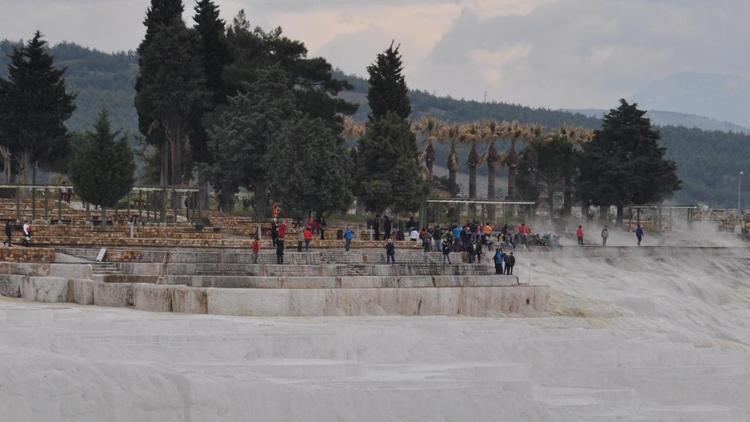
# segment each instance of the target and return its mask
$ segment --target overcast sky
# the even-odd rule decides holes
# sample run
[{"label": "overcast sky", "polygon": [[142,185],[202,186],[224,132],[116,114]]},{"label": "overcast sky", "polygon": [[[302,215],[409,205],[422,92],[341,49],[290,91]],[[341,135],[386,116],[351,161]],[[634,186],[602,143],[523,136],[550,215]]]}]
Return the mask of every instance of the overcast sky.
[{"label": "overcast sky", "polygon": [[[678,72],[691,71],[750,76],[750,59],[746,53],[750,0],[339,0],[217,0],[226,21],[244,8],[252,23],[264,27],[282,26],[287,35],[305,41],[312,55],[321,55],[346,72],[362,75],[377,52],[387,47],[392,38],[402,45],[409,86],[459,98],[487,99],[554,108],[607,108],[652,81]],[[0,38],[25,39],[37,28],[52,42],[69,41],[106,51],[135,49],[144,33],[142,22],[149,0],[0,0]],[[186,20],[192,12],[192,1],[186,4]]]}]

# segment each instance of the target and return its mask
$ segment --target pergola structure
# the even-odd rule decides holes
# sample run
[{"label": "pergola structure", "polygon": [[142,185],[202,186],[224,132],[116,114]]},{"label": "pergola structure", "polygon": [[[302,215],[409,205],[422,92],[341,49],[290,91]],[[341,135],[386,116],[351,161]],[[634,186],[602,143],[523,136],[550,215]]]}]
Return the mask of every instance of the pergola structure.
[{"label": "pergola structure", "polygon": [[[126,195],[127,205],[127,220],[135,219],[137,223],[166,223],[167,217],[167,204],[169,198],[172,204],[173,220],[176,224],[180,207],[174,205],[181,203],[181,196],[185,196],[185,217],[189,221],[200,214],[200,202],[197,197],[199,192],[199,188],[173,187],[135,187]],[[10,184],[1,184],[0,190],[15,190],[16,206],[16,217],[17,221],[22,221],[21,202],[21,192],[30,190],[32,194],[31,220],[35,220],[37,216],[36,205],[36,191],[43,191],[44,213],[44,219],[51,223],[62,224],[62,205],[64,192],[73,192],[74,188],[72,185],[52,185],[38,184],[34,185]],[[49,200],[51,192],[58,197],[55,201],[57,214],[56,219],[50,218],[50,207]],[[115,209],[115,214],[119,210]],[[146,218],[144,219],[144,210]]]},{"label": "pergola structure", "polygon": [[668,219],[670,229],[673,224],[673,211],[686,212],[686,219],[688,227],[692,224],[694,211],[698,210],[698,206],[690,205],[634,205],[629,207],[631,211],[631,217],[629,225],[632,225],[633,216],[635,214],[636,224],[641,224],[641,214],[642,210],[656,211],[655,220],[655,229],[658,231],[662,231],[664,226],[664,218]]},{"label": "pergola structure", "polygon": [[[431,199],[426,201],[426,208],[431,207],[432,209],[443,206],[457,206],[459,209],[457,217],[460,218],[460,207],[467,205],[481,206],[488,216],[495,215],[494,211],[498,209],[502,210],[503,222],[507,224],[507,219],[508,215],[525,215],[529,218],[533,217],[533,213],[536,202],[530,201],[510,201],[490,200],[468,199]],[[470,215],[469,218],[476,218],[476,215]],[[470,214],[473,208],[469,208]],[[519,207],[523,210],[518,212]],[[493,224],[498,221],[492,221]]]}]

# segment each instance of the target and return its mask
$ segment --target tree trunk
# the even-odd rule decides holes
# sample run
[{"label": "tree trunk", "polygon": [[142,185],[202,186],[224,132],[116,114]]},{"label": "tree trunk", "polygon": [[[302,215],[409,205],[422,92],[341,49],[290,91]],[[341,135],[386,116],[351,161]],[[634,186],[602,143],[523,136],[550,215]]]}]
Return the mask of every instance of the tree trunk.
[{"label": "tree trunk", "polygon": [[609,206],[600,205],[599,208],[599,221],[602,222],[609,222]]},{"label": "tree trunk", "polygon": [[168,141],[164,141],[160,148],[161,163],[160,182],[160,186],[165,188],[168,184],[169,176],[169,145]]},{"label": "tree trunk", "polygon": [[567,174],[564,178],[564,185],[563,190],[564,188],[563,203],[563,217],[566,218],[570,216],[573,203],[572,181],[570,176]]},{"label": "tree trunk", "polygon": [[516,170],[515,166],[508,166],[508,189],[507,198],[510,200],[516,200]]},{"label": "tree trunk", "polygon": [[431,181],[433,178],[434,172],[433,174],[434,160],[428,160],[430,159],[426,160],[425,159],[427,169],[428,171],[428,181]]},{"label": "tree trunk", "polygon": [[205,171],[199,169],[198,173],[199,195],[198,202],[199,216],[202,221],[208,217],[209,203],[208,181],[205,174]]},{"label": "tree trunk", "polygon": [[21,184],[29,184],[29,177],[32,165],[31,164],[31,157],[30,152],[25,151],[21,153],[21,163],[22,167],[21,176]]},{"label": "tree trunk", "polygon": [[[476,187],[477,179],[477,168],[472,165],[469,168],[469,198],[473,200],[477,198],[477,185]],[[476,218],[476,204],[472,203],[469,206],[469,215],[472,220]]]},{"label": "tree trunk", "polygon": [[100,216],[101,214],[101,224],[104,229],[106,229],[107,225],[107,218],[106,207],[102,206]]},{"label": "tree trunk", "polygon": [[617,205],[617,214],[616,221],[619,226],[620,226],[623,224],[624,214],[624,207],[621,205]]},{"label": "tree trunk", "polygon": [[454,186],[456,185],[457,171],[450,168],[449,169],[449,181],[450,181],[452,186]]},{"label": "tree trunk", "polygon": [[267,188],[266,183],[262,182],[255,185],[255,209],[256,219],[261,220],[267,217],[267,207],[269,198],[268,197]]},{"label": "tree trunk", "polygon": [[[491,201],[496,199],[496,169],[495,165],[488,165],[488,189],[487,198]],[[496,216],[496,205],[490,205],[488,209],[488,215],[491,222],[494,223]]]}]

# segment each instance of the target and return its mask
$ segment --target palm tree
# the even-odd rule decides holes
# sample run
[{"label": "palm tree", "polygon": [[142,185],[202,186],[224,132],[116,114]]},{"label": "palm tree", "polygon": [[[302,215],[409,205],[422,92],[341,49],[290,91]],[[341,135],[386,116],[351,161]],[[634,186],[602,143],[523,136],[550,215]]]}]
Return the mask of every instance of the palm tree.
[{"label": "palm tree", "polygon": [[[471,149],[468,156],[467,162],[469,169],[469,199],[477,199],[477,188],[476,184],[477,180],[477,169],[480,164],[481,158],[477,151],[477,143],[483,141],[483,133],[482,126],[477,123],[471,123],[463,127],[460,137],[461,142],[471,143]],[[476,204],[470,204],[469,211],[471,219],[475,218],[476,214]]]},{"label": "palm tree", "polygon": [[505,157],[504,162],[508,169],[508,192],[507,196],[509,200],[513,200],[517,199],[516,178],[516,168],[519,162],[519,156],[516,150],[516,140],[523,139],[526,135],[526,128],[515,121],[509,125],[507,132],[511,140],[511,146]]},{"label": "palm tree", "polygon": [[424,161],[427,176],[427,180],[432,180],[434,174],[433,169],[435,154],[434,142],[439,140],[440,133],[442,129],[443,123],[438,119],[431,117],[424,117],[413,126],[414,133],[423,135],[426,143],[420,157],[420,163]]},{"label": "palm tree", "polygon": [[450,142],[450,151],[447,160],[447,166],[449,174],[449,181],[453,187],[457,185],[457,173],[459,169],[459,164],[456,149],[456,144],[461,134],[461,126],[455,124],[450,125],[445,125],[440,132],[441,139],[446,140]]}]

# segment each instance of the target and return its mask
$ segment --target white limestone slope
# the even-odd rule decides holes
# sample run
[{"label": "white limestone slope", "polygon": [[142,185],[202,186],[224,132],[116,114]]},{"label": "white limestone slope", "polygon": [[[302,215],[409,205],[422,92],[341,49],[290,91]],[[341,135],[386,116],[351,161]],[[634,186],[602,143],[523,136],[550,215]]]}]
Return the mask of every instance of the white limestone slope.
[{"label": "white limestone slope", "polygon": [[540,318],[256,318],[140,312],[135,310],[34,303],[0,298],[0,419],[12,421],[430,421],[595,421],[623,420],[654,421],[746,421],[750,419],[750,270],[747,249],[698,249],[626,250],[618,256],[569,250],[554,255],[519,254],[520,277],[553,287],[549,316]]}]

